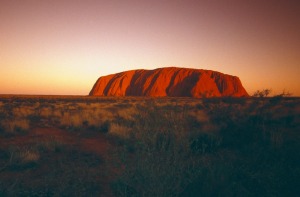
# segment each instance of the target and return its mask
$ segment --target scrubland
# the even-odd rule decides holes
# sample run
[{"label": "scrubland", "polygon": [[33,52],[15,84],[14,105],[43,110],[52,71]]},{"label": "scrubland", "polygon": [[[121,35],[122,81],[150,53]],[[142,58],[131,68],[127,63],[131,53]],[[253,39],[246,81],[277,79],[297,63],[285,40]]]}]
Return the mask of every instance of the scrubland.
[{"label": "scrubland", "polygon": [[209,99],[181,98],[110,97],[14,96],[0,96],[0,196],[299,196],[300,192],[300,99],[291,97],[249,98],[213,98]]}]

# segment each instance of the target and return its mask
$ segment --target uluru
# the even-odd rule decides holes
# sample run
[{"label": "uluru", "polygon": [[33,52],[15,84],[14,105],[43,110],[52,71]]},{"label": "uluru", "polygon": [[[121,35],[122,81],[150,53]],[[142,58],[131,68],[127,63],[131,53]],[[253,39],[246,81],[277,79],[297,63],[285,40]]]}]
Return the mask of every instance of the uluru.
[{"label": "uluru", "polygon": [[172,67],[165,67],[163,68],[159,68],[152,70],[148,70],[142,69],[126,71],[101,77],[95,83],[89,94],[91,96],[139,96],[162,97],[194,97],[198,98],[205,97],[244,97],[248,95],[240,80],[237,76],[234,76],[215,71],[199,69]]}]

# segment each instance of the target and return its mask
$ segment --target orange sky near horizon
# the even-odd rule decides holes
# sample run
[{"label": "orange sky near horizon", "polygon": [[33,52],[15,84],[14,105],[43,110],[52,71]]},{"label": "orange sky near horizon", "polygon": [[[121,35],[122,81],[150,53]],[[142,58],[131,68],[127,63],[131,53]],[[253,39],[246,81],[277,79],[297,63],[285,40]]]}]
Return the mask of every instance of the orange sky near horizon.
[{"label": "orange sky near horizon", "polygon": [[257,89],[271,88],[275,95],[285,90],[296,96],[300,96],[300,3],[294,0],[277,0],[269,1],[247,0],[243,1],[237,0],[155,0],[151,1],[125,0],[119,1],[73,0],[0,0],[0,94],[87,95],[96,81],[100,76],[133,69],[154,69],[160,67],[173,66],[213,70],[240,77],[242,83],[250,95]]}]

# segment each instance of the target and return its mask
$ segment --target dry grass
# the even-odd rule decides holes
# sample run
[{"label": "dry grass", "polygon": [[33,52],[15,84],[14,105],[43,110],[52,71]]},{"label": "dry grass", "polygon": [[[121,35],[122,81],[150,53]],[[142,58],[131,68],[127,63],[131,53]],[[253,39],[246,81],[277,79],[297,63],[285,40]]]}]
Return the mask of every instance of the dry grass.
[{"label": "dry grass", "polygon": [[53,116],[53,111],[51,107],[44,107],[46,108],[42,108],[40,111],[40,116],[45,117],[43,118],[48,118],[52,116]]},{"label": "dry grass", "polygon": [[116,135],[121,137],[128,138],[129,134],[130,134],[131,128],[127,127],[128,126],[121,125],[117,123],[112,123],[111,125],[110,123],[109,133],[113,135]]},{"label": "dry grass", "polygon": [[56,149],[60,149],[64,147],[64,144],[62,140],[57,139],[54,137],[49,137],[49,138],[41,140],[36,143],[36,146],[39,150],[44,151],[50,151],[52,152],[58,150]]},{"label": "dry grass", "polygon": [[5,120],[1,122],[2,130],[3,128],[6,133],[13,134],[19,132],[23,132],[28,131],[30,127],[29,122],[27,119],[14,119],[12,120]]},{"label": "dry grass", "polygon": [[34,109],[31,107],[23,106],[25,107],[20,106],[20,107],[13,108],[12,112],[14,117],[17,118],[28,118],[26,117],[34,113]]},{"label": "dry grass", "polygon": [[40,158],[40,154],[36,150],[32,150],[28,149],[27,150],[23,150],[18,153],[17,157],[19,158],[20,162],[26,164],[24,163],[38,162],[39,158]]},{"label": "dry grass", "polygon": [[[292,196],[300,191],[297,185],[300,176],[299,163],[300,144],[299,144],[300,100],[295,98],[276,99],[268,98],[247,99],[221,98],[204,99],[180,98],[157,98],[127,97],[121,98],[97,97],[8,97],[0,99],[0,134],[7,133],[18,134],[18,130],[26,130],[31,133],[31,128],[40,127],[58,127],[75,132],[77,137],[90,136],[90,142],[96,142],[92,139],[95,133],[112,141],[114,149],[105,164],[106,169],[100,168],[116,179],[111,183],[116,196],[248,196]],[[70,194],[76,193],[85,194],[85,188],[90,192],[94,190],[86,180],[100,185],[97,177],[93,177],[94,172],[100,172],[95,155],[88,156],[88,162],[84,161],[87,154],[75,151],[56,139],[47,139],[34,145],[29,148],[19,149],[15,156],[20,163],[19,170],[28,170],[28,163],[36,163],[34,168],[29,166],[29,170],[38,170],[40,165],[48,165],[49,162],[57,168],[56,174],[64,173],[62,177],[64,186],[60,188],[61,184],[54,184],[60,175],[46,176],[59,192],[64,192],[66,188]],[[0,193],[5,191],[1,189],[8,185],[0,177]],[[9,161],[9,156],[3,154],[2,158]],[[73,179],[79,186],[72,187]],[[80,167],[72,165],[75,161]],[[72,136],[73,132],[65,132]],[[85,177],[87,170],[89,177]],[[57,158],[62,159],[56,163]],[[62,167],[64,171],[58,171]]]},{"label": "dry grass", "polygon": [[63,113],[62,117],[59,117],[61,122],[61,125],[65,127],[81,127],[83,123],[83,121],[80,115],[81,114],[75,113],[77,114],[71,114],[70,112],[67,112]]},{"label": "dry grass", "polygon": [[120,117],[124,119],[126,119],[130,121],[134,121],[135,119],[135,115],[138,114],[138,111],[136,107],[134,106],[131,107],[119,110],[118,110],[117,114],[119,118]]}]

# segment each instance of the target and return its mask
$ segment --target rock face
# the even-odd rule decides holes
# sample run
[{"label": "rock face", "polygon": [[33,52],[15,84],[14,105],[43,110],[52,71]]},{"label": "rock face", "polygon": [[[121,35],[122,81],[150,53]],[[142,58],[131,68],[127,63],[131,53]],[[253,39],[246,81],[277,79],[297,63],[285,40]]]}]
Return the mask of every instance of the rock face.
[{"label": "rock face", "polygon": [[100,77],[95,84],[89,94],[91,96],[142,96],[163,97],[167,96],[174,97],[195,97],[199,98],[204,97],[216,97],[227,96],[238,97],[249,96],[242,85],[240,80],[238,77],[229,75],[214,71],[207,70],[171,67],[166,68],[160,68],[152,70],[133,70]]}]

